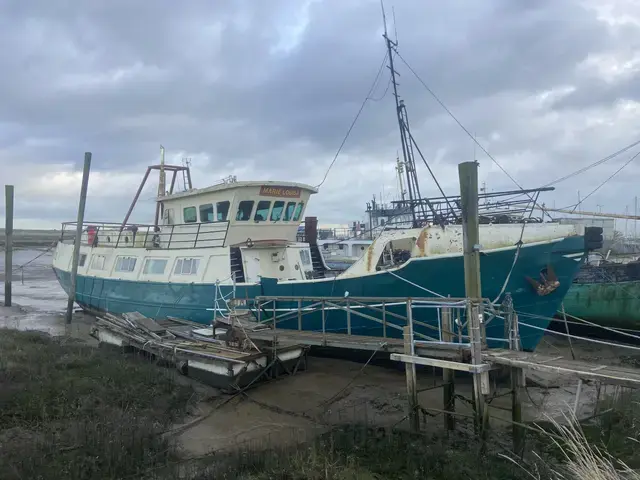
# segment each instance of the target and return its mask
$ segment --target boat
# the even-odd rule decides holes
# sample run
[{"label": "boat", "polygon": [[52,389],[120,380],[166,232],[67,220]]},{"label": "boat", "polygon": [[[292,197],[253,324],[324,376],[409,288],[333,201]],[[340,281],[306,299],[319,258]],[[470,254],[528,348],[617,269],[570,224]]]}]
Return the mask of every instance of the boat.
[{"label": "boat", "polygon": [[[297,242],[296,235],[311,196],[318,192],[314,187],[300,183],[227,180],[210,187],[179,192],[171,191],[158,197],[158,222],[146,224],[87,222],[80,243],[75,298],[78,305],[85,310],[118,314],[135,311],[152,318],[176,317],[209,325],[216,310],[225,311],[215,303],[221,298],[252,299],[258,296],[318,297],[323,296],[402,297],[424,297],[427,291],[443,296],[465,297],[461,224],[429,225],[417,228],[398,228],[382,232],[359,260],[343,273],[331,278],[316,244]],[[511,295],[516,309],[536,328],[520,327],[523,348],[533,350],[573,281],[585,255],[584,234],[577,226],[548,223],[480,224],[482,295],[498,302],[506,292]],[[68,236],[76,227],[75,221],[62,224],[63,236],[56,246],[53,257],[53,268],[60,284],[69,294],[74,243]],[[379,326],[365,319],[353,318],[351,330],[354,334],[380,335]],[[496,321],[486,328],[490,346],[504,346],[504,322]],[[552,272],[557,281],[550,291],[541,292],[530,282]],[[339,331],[345,326],[339,312],[332,312],[327,321],[327,328]],[[413,318],[434,325],[437,320],[427,310],[419,310]],[[306,217],[305,228],[310,239],[316,237],[317,219]],[[168,170],[175,171],[188,167],[153,165],[147,170]],[[320,330],[319,318],[317,322],[308,328]],[[297,328],[284,322],[280,328]]]},{"label": "boat", "polygon": [[589,321],[601,326],[612,328],[638,330],[640,325],[640,261],[636,260],[625,263],[603,260],[584,265],[574,280],[563,302],[565,312],[570,316]]},{"label": "boat", "polygon": [[[350,297],[354,298],[465,297],[461,197],[446,196],[430,170],[442,197],[424,198],[420,193],[413,152],[422,154],[411,133],[405,104],[398,96],[392,50],[397,46],[385,33],[403,155],[402,167],[406,182],[406,194],[393,205],[402,215],[388,220],[361,257],[346,270],[337,274],[329,269],[318,247],[317,217],[303,217],[316,187],[287,181],[239,181],[232,176],[204,189],[192,188],[189,166],[165,165],[161,154],[161,164],[149,166],[122,223],[87,222],[80,239],[75,301],[85,310],[118,314],[134,311],[151,318],[176,317],[208,325],[218,316],[229,312],[228,299],[244,303],[250,311],[255,297]],[[480,208],[479,241],[482,295],[494,307],[508,296],[524,323],[520,327],[521,346],[527,350],[534,350],[574,279],[586,254],[584,227],[542,222],[531,217],[539,194],[552,188],[484,194],[503,201]],[[303,329],[379,337],[386,333],[380,323],[356,314],[345,322],[344,310],[323,310],[306,315]],[[62,287],[70,293],[74,243],[65,235],[77,228],[76,222],[66,222],[53,256],[53,268]],[[155,221],[146,225],[127,222],[152,171],[160,171]],[[440,325],[437,309],[424,307],[413,311],[414,334],[425,336]],[[497,316],[485,326],[488,347],[505,347],[509,333],[502,318]],[[389,305],[387,323],[397,323],[391,334],[402,336],[401,326],[392,314],[395,307],[402,314],[407,304]],[[292,317],[279,323],[278,328],[298,329],[298,320]],[[184,174],[186,191],[175,191],[176,175]],[[296,301],[278,303],[278,309],[294,310]],[[296,238],[304,218],[305,242]],[[167,172],[173,175],[169,189],[165,182]]]}]

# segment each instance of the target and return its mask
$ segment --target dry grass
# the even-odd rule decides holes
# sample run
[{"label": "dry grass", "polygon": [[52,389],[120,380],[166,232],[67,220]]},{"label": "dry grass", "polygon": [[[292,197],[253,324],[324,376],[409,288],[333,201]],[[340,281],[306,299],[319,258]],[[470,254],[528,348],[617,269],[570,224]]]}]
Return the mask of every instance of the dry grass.
[{"label": "dry grass", "polygon": [[35,332],[20,332],[2,329],[0,333],[0,479],[86,479],[121,478],[136,474],[152,467],[160,467],[174,460],[173,447],[159,434],[176,418],[183,413],[194,393],[191,387],[176,384],[170,377],[146,360],[90,347],[70,340],[57,339]]}]

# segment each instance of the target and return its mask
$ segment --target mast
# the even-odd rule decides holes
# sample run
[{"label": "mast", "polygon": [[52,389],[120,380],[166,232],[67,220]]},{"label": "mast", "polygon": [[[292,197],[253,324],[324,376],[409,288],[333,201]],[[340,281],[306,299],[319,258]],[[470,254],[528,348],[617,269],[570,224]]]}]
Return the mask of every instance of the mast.
[{"label": "mast", "polygon": [[414,199],[420,197],[419,192],[414,191],[417,186],[417,179],[415,175],[415,168],[409,154],[409,144],[404,126],[402,117],[403,103],[399,98],[397,89],[396,72],[394,68],[393,57],[393,48],[397,46],[397,43],[391,40],[388,35],[384,6],[381,0],[384,29],[383,37],[386,43],[389,61],[389,67],[391,74],[391,82],[393,86],[393,94],[395,101],[397,118],[403,156],[403,164],[406,175],[407,187],[407,193],[409,197],[409,203],[411,210],[413,228],[418,226],[414,203]]},{"label": "mast", "polygon": [[[160,166],[159,171],[158,196],[159,198],[165,196],[166,192],[166,185],[165,162],[165,151],[164,147],[160,144]],[[157,228],[164,213],[164,207],[162,201],[157,201],[156,205],[155,222],[155,227]],[[175,177],[175,171],[174,173],[174,179]],[[131,210],[133,207],[132,203]]]},{"label": "mast", "polygon": [[164,167],[165,165],[165,151],[164,147],[160,144],[160,167],[159,176],[158,193],[158,197],[165,196],[166,188],[166,176]]}]

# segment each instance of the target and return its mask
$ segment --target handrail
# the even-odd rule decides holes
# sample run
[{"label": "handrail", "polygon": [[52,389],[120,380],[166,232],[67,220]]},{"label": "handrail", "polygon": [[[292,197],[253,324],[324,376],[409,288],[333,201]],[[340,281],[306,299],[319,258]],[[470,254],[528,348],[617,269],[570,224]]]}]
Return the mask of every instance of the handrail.
[{"label": "handrail", "polygon": [[[92,246],[103,246],[117,248],[125,248],[166,249],[222,247],[226,242],[229,226],[229,221],[218,221],[214,222],[167,225],[158,226],[147,224],[123,224],[107,222],[86,222],[81,241],[84,244]],[[65,243],[64,231],[75,230],[77,222],[63,222],[60,240]]]}]

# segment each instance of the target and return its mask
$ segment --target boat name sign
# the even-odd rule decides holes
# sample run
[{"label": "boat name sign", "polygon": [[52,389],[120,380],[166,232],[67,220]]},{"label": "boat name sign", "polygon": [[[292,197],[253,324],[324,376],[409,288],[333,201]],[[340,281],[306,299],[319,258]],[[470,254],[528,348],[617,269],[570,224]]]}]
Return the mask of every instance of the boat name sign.
[{"label": "boat name sign", "polygon": [[268,185],[262,185],[260,191],[260,195],[263,196],[281,197],[292,198],[299,198],[301,195],[301,189],[297,187],[274,186]]}]

